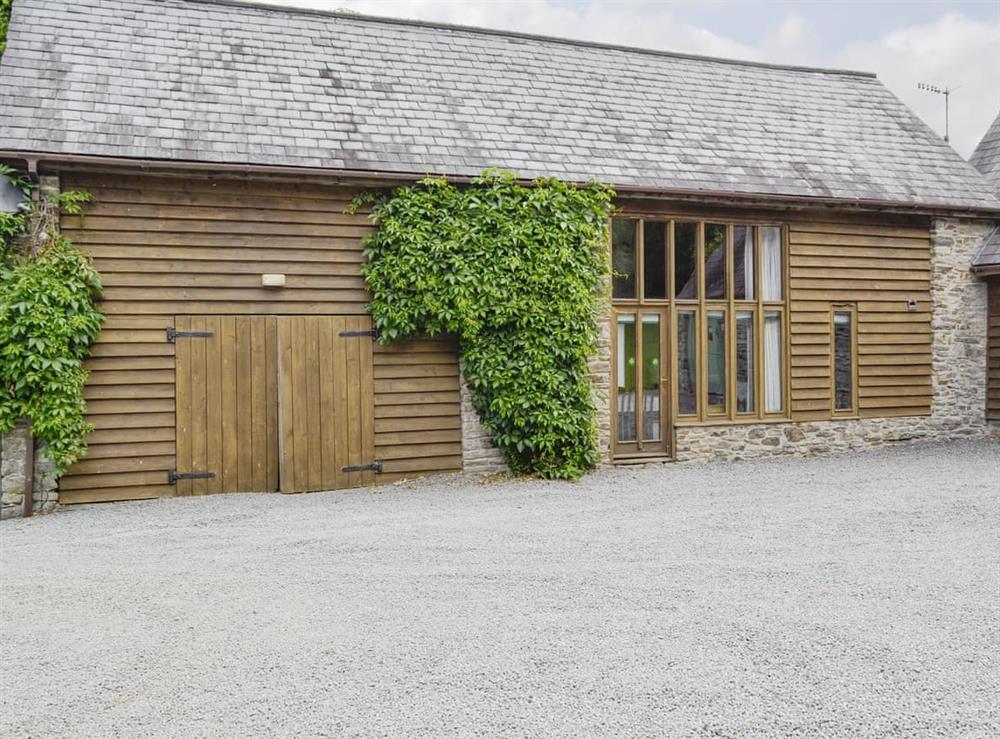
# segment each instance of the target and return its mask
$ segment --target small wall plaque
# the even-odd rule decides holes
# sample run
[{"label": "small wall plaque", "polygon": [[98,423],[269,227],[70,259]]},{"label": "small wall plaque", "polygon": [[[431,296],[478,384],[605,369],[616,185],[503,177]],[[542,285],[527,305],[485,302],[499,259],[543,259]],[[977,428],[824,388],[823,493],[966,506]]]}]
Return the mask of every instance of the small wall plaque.
[{"label": "small wall plaque", "polygon": [[261,286],[269,288],[280,288],[285,286],[285,274],[270,274],[266,273],[261,275]]}]

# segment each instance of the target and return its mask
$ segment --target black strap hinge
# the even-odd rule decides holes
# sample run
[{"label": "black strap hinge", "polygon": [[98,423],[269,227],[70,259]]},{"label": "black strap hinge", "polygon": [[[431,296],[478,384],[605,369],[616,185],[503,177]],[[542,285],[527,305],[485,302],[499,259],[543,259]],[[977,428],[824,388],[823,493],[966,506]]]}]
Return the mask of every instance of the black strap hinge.
[{"label": "black strap hinge", "polygon": [[373,463],[361,465],[349,466],[342,467],[342,472],[360,472],[372,470],[379,474],[383,472],[383,460],[375,460]]},{"label": "black strap hinge", "polygon": [[378,338],[378,331],[375,329],[371,330],[363,331],[344,331],[339,334],[342,337],[349,337],[368,336],[374,339]]},{"label": "black strap hinge", "polygon": [[174,343],[176,338],[181,337],[189,337],[206,338],[214,336],[213,332],[207,331],[178,331],[173,327],[166,327],[166,341],[169,343]]},{"label": "black strap hinge", "polygon": [[210,479],[215,477],[217,473],[211,472],[178,472],[174,469],[168,469],[168,483],[172,485],[176,483],[178,480],[193,479]]}]

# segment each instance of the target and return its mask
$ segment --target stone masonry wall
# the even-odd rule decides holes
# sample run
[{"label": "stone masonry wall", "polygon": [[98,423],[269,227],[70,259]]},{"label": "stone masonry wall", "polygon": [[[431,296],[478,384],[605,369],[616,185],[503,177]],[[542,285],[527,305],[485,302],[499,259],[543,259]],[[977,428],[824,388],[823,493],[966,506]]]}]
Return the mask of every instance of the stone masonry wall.
[{"label": "stone masonry wall", "polygon": [[846,451],[885,444],[972,437],[1000,437],[985,421],[986,286],[969,272],[971,261],[987,233],[990,223],[955,219],[942,219],[934,222],[932,229],[932,348],[933,400],[931,416],[810,422],[766,423],[747,425],[680,427],[677,431],[677,461],[742,459],[781,454],[807,455]]},{"label": "stone masonry wall", "polygon": [[[28,440],[27,423],[22,421],[12,429],[0,435],[0,520],[23,516],[23,503],[27,480],[26,473],[26,455]],[[44,454],[45,446],[39,443],[35,451],[33,513],[45,513],[54,509],[58,503],[58,489],[53,464]]]},{"label": "stone masonry wall", "polygon": [[490,435],[482,425],[471,398],[471,392],[462,373],[460,377],[461,418],[463,472],[475,474],[497,474],[509,471],[502,453],[494,446]]},{"label": "stone masonry wall", "polygon": [[595,408],[598,436],[598,448],[600,452],[600,464],[608,464],[611,460],[611,382],[612,350],[611,327],[612,316],[610,303],[611,287],[610,278],[607,278],[605,289],[605,295],[598,320],[597,352],[589,364],[590,376],[593,388],[592,396]]}]

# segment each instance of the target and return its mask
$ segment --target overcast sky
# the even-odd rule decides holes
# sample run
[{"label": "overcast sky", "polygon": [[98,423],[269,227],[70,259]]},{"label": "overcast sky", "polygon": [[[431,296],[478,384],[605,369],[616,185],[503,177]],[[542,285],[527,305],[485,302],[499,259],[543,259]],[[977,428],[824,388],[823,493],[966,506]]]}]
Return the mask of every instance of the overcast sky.
[{"label": "overcast sky", "polygon": [[951,98],[951,143],[962,156],[968,157],[1000,108],[1000,0],[939,1],[825,0],[818,2],[752,2],[748,0],[687,1],[613,0],[265,0],[270,3],[326,9],[349,9],[368,14],[447,22],[733,58],[872,71],[933,128],[944,134],[944,99],[916,88],[919,81],[954,88]]}]

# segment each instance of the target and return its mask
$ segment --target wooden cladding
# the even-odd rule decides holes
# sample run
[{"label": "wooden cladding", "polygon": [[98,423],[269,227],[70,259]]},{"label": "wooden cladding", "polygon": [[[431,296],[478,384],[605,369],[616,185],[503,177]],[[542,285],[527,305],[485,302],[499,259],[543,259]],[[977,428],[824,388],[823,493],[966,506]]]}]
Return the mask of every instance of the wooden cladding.
[{"label": "wooden cladding", "polygon": [[925,415],[932,409],[931,358],[930,234],[927,228],[834,222],[791,223],[789,230],[789,252],[791,407],[793,417],[800,420],[829,419],[834,395],[831,355],[831,307],[848,306],[855,316],[857,352],[857,414],[862,417]]},{"label": "wooden cladding", "polygon": [[[67,172],[62,175],[61,188],[89,191],[95,199],[82,216],[63,216],[63,233],[93,257],[107,290],[100,307],[108,316],[86,367],[91,372],[85,391],[87,418],[95,427],[86,458],[77,463],[60,482],[62,503],[159,497],[178,494],[166,477],[177,461],[175,353],[179,345],[166,341],[166,329],[186,316],[231,317],[312,315],[364,316],[369,298],[359,269],[363,260],[361,238],[372,229],[365,214],[347,215],[344,211],[355,191],[340,186],[210,178]],[[391,347],[373,346],[374,440],[376,457],[385,459],[383,480],[462,469],[457,354],[454,342],[437,338]],[[286,286],[278,290],[260,287],[261,273],[285,274]]]},{"label": "wooden cladding", "polygon": [[988,309],[987,352],[987,389],[986,412],[987,418],[993,420],[1000,420],[1000,275],[988,277]]}]

